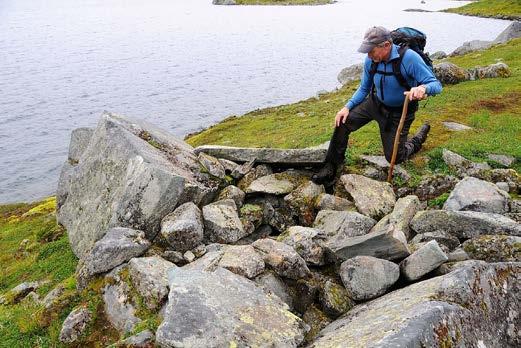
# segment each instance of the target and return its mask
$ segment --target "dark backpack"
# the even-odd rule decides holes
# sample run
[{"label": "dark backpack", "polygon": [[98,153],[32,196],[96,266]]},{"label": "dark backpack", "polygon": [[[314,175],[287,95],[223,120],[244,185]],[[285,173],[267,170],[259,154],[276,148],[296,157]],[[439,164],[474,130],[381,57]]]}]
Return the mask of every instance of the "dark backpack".
[{"label": "dark backpack", "polygon": [[[399,58],[391,61],[393,70],[392,74],[389,72],[377,71],[377,63],[372,62],[370,70],[371,81],[376,73],[387,75],[394,75],[401,86],[408,90],[411,88],[407,82],[406,78],[402,75],[400,67],[404,55],[407,49],[411,49],[420,55],[420,56],[432,71],[433,67],[432,61],[424,51],[427,37],[424,33],[416,29],[408,27],[401,27],[391,32],[391,36],[394,44],[400,46],[398,51],[399,55]],[[373,90],[374,92],[374,85]]]}]

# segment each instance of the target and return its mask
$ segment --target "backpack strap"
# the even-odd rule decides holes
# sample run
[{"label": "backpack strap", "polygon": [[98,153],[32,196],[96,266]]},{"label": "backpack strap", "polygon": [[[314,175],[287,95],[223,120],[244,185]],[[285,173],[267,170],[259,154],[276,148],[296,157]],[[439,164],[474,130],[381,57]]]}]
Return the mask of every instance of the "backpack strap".
[{"label": "backpack strap", "polygon": [[407,91],[411,89],[411,87],[401,72],[401,65],[403,58],[404,55],[408,48],[408,47],[409,46],[405,45],[400,47],[398,51],[399,54],[399,58],[392,61],[393,73],[400,85],[406,89]]}]

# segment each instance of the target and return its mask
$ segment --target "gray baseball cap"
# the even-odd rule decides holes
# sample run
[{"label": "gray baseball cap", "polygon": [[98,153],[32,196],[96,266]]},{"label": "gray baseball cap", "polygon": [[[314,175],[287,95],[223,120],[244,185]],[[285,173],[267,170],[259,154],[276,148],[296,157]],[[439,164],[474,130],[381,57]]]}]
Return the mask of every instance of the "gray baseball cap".
[{"label": "gray baseball cap", "polygon": [[364,35],[364,39],[358,51],[358,52],[363,53],[368,53],[376,46],[386,41],[392,41],[391,35],[389,30],[381,26],[375,26],[368,29]]}]

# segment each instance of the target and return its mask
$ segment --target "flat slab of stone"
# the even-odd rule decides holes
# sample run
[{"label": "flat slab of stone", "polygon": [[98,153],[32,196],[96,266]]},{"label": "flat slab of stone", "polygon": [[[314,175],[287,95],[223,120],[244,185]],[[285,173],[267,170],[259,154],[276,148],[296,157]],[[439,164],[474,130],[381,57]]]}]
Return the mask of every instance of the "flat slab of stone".
[{"label": "flat slab of stone", "polygon": [[162,347],[260,347],[264,346],[287,347],[297,347],[304,339],[305,329],[302,320],[290,312],[287,306],[277,296],[268,296],[263,290],[250,280],[219,267],[213,272],[206,272],[199,270],[174,269],[170,275],[170,295],[164,318],[156,333],[156,342]]},{"label": "flat slab of stone", "polygon": [[289,193],[296,189],[301,184],[305,182],[306,178],[296,171],[285,171],[287,172],[277,173],[261,177],[255,180],[245,189],[245,193],[261,193],[279,195],[284,195]]},{"label": "flat slab of stone", "polygon": [[342,175],[340,179],[346,190],[352,198],[359,212],[375,219],[379,219],[392,211],[395,203],[396,199],[392,186],[388,183],[374,180],[361,175],[353,174],[345,174],[347,175]]},{"label": "flat slab of stone", "polygon": [[367,234],[376,223],[377,222],[373,219],[357,212],[347,211],[321,210],[317,215],[313,224],[313,227],[322,231],[324,236],[329,237],[337,235],[344,237],[353,237]]},{"label": "flat slab of stone", "polygon": [[506,167],[510,167],[515,161],[515,157],[506,155],[496,154],[489,154],[487,158],[498,163]]},{"label": "flat slab of stone", "polygon": [[206,145],[195,148],[196,154],[203,152],[214,157],[227,159],[236,162],[248,162],[253,160],[257,163],[262,163],[282,165],[293,166],[298,166],[321,165],[325,160],[327,149],[321,148],[288,149],[266,148],[252,148],[232,147],[212,145]]},{"label": "flat slab of stone", "polygon": [[227,246],[224,250],[224,252],[219,262],[219,266],[228,269],[234,273],[252,279],[264,271],[265,264],[262,258],[251,245],[241,245],[239,246]]},{"label": "flat slab of stone", "polygon": [[442,122],[442,123],[445,127],[446,128],[452,131],[461,131],[472,130],[473,128],[459,123],[453,122]]},{"label": "flat slab of stone", "polygon": [[390,233],[401,232],[408,241],[411,237],[409,225],[410,222],[414,216],[418,211],[420,207],[420,202],[417,196],[411,195],[398,199],[394,207],[393,212],[387,215],[378,222],[371,230],[372,233],[377,231]]},{"label": "flat slab of stone", "polygon": [[519,300],[521,263],[497,263],[465,267],[443,276],[426,280],[392,292],[370,302],[355,307],[344,316],[327,326],[308,347],[316,348],[345,347],[464,347],[518,347],[521,339],[518,331],[519,315]]},{"label": "flat slab of stone", "polygon": [[466,239],[475,237],[481,235],[499,234],[521,236],[521,224],[518,223],[500,214],[496,214],[467,211],[428,210],[418,212],[412,220],[410,226],[417,233],[425,233],[443,230],[455,236],[460,239]]}]

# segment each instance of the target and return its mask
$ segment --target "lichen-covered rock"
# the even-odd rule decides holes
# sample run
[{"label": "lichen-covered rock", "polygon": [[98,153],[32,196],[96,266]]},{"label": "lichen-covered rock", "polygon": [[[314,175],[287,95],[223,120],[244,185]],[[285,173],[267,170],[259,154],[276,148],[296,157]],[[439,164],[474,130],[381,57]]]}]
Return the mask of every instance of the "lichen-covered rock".
[{"label": "lichen-covered rock", "polygon": [[363,64],[356,64],[345,68],[341,70],[337,77],[337,79],[341,85],[344,85],[350,82],[355,81],[361,79],[362,74],[363,70]]},{"label": "lichen-covered rock", "polygon": [[91,251],[86,256],[84,260],[80,263],[77,274],[78,286],[81,290],[89,282],[94,275],[107,272],[133,258],[141,255],[149,248],[151,244],[145,237],[144,232],[127,228],[117,227],[110,229],[101,240],[97,241]]},{"label": "lichen-covered rock", "polygon": [[302,316],[303,321],[309,326],[309,331],[306,333],[305,338],[306,342],[312,341],[321,330],[331,323],[331,319],[323,312],[312,303]]},{"label": "lichen-covered rock", "polygon": [[289,312],[286,305],[276,297],[269,296],[252,282],[225,269],[219,267],[213,273],[195,270],[174,269],[170,275],[170,295],[164,318],[156,333],[156,341],[162,347],[188,346],[193,347],[227,347],[266,346],[297,347],[304,339],[305,327],[301,319]]},{"label": "lichen-covered rock", "polygon": [[252,182],[261,177],[266,176],[273,174],[273,172],[271,168],[267,165],[262,164],[248,170],[239,181],[237,185],[240,190],[244,191]]},{"label": "lichen-covered rock", "polygon": [[245,194],[242,190],[235,186],[231,185],[225,187],[220,193],[218,197],[219,200],[229,199],[233,199],[235,201],[236,205],[238,208],[242,207],[245,198]]},{"label": "lichen-covered rock", "polygon": [[356,212],[346,211],[323,210],[318,213],[312,227],[323,231],[325,236],[333,236],[338,235],[344,237],[352,237],[367,234],[372,227],[376,224],[375,220]]},{"label": "lichen-covered rock", "polygon": [[137,316],[137,302],[131,293],[130,281],[128,278],[128,269],[125,264],[113,270],[105,276],[105,285],[102,290],[102,296],[104,303],[104,312],[110,324],[120,332],[127,333],[132,331],[141,321]]},{"label": "lichen-covered rock", "polygon": [[87,148],[94,132],[94,128],[89,128],[83,127],[85,128],[80,128],[74,129],[71,133],[71,137],[69,145],[68,160],[73,164],[77,164],[80,160],[80,158],[83,154]]},{"label": "lichen-covered rock", "polygon": [[389,183],[373,180],[357,174],[347,174],[341,176],[341,180],[346,190],[352,198],[359,212],[372,218],[379,219],[392,211],[396,200],[394,192],[391,185]]},{"label": "lichen-covered rock", "polygon": [[246,234],[249,235],[253,233],[256,229],[260,227],[264,220],[264,213],[265,213],[264,209],[261,205],[251,204],[246,204],[241,207],[239,213],[240,219],[244,227]]},{"label": "lichen-covered rock", "polygon": [[354,210],[355,208],[354,203],[344,198],[338,197],[327,193],[323,193],[318,196],[315,201],[315,206],[318,211],[323,210],[334,210],[341,211]]},{"label": "lichen-covered rock", "polygon": [[433,60],[439,59],[443,59],[447,57],[447,54],[443,51],[437,51],[431,54],[430,53],[430,58]]},{"label": "lichen-covered rock", "polygon": [[457,248],[457,249],[448,254],[448,258],[447,262],[458,262],[468,260],[470,259],[469,255],[461,248]]},{"label": "lichen-covered rock", "polygon": [[411,237],[409,226],[409,223],[420,208],[420,203],[419,198],[413,195],[411,195],[398,199],[394,207],[393,212],[387,215],[378,222],[371,230],[371,232],[383,232],[392,233],[401,232],[408,241]]},{"label": "lichen-covered rock", "polygon": [[448,260],[447,256],[439,246],[435,240],[431,240],[401,262],[400,267],[402,274],[410,281],[414,281],[421,278],[424,275],[435,269]]},{"label": "lichen-covered rock", "polygon": [[449,62],[442,62],[434,65],[433,69],[436,77],[442,84],[456,84],[469,79],[468,73],[465,69],[461,68],[454,64]]},{"label": "lichen-covered rock", "polygon": [[488,157],[488,159],[500,164],[504,166],[505,167],[509,167],[513,165],[515,161],[515,157],[506,155],[498,154],[490,154],[486,157]]},{"label": "lichen-covered rock", "polygon": [[220,161],[216,158],[212,156],[208,155],[204,153],[199,153],[198,155],[198,159],[204,168],[204,172],[205,171],[211,175],[220,179],[224,179],[225,175],[225,171],[224,167]]},{"label": "lichen-covered rock", "polygon": [[[385,156],[375,156],[363,155],[359,157],[365,161],[374,166],[376,168],[370,167],[367,168],[372,168],[377,170],[373,175],[372,179],[383,181],[387,180],[387,173],[390,167],[390,163],[386,160]],[[405,181],[410,181],[411,177],[406,170],[399,165],[394,166],[394,176],[400,178]]]},{"label": "lichen-covered rock", "polygon": [[508,194],[501,190],[495,185],[486,181],[471,177],[466,177],[457,184],[445,203],[443,208],[447,210],[459,211],[460,210],[466,210],[490,213],[495,213],[502,214],[508,212],[508,204],[509,198]]},{"label": "lichen-covered rock", "polygon": [[521,236],[521,224],[518,223],[502,215],[496,214],[467,211],[428,210],[418,212],[412,220],[410,226],[417,233],[425,233],[443,230],[460,239],[467,239],[486,234],[500,234]]},{"label": "lichen-covered rock", "polygon": [[73,343],[84,333],[92,319],[92,315],[90,311],[86,308],[81,307],[74,310],[68,315],[63,324],[60,333],[59,338],[60,342],[65,343]]},{"label": "lichen-covered rock", "polygon": [[344,316],[327,326],[309,346],[310,348],[335,347],[454,347],[513,347],[521,345],[521,334],[518,323],[520,319],[519,306],[521,263],[499,263],[465,267],[444,276],[426,280],[392,292],[370,302],[355,307]]},{"label": "lichen-covered rock", "polygon": [[315,201],[317,197],[325,192],[323,185],[317,185],[311,181],[307,181],[301,185],[283,198],[290,208],[297,212],[300,224],[304,226],[309,226],[312,224],[315,217]]},{"label": "lichen-covered rock", "polygon": [[464,250],[469,256],[470,258],[490,262],[501,262],[512,261],[521,262],[521,237],[515,236],[493,235],[483,235],[465,241],[462,246]]},{"label": "lichen-covered rock", "polygon": [[325,254],[325,250],[322,245],[324,237],[319,230],[312,228],[297,226],[291,226],[284,234],[280,235],[277,240],[286,244],[292,247],[308,264],[320,266],[326,264]]},{"label": "lichen-covered rock", "polygon": [[177,207],[174,211],[163,218],[161,222],[161,235],[168,243],[174,251],[185,252],[199,245],[203,241],[204,235],[204,228],[202,214],[201,210],[193,202],[188,202]]},{"label": "lichen-covered rock", "polygon": [[322,288],[321,288],[319,296],[319,301],[324,311],[331,317],[335,319],[340,316],[344,314],[351,309],[355,305],[350,296],[349,292],[341,285],[337,283],[330,280],[327,280]]},{"label": "lichen-covered rock", "polygon": [[449,130],[458,132],[463,131],[472,130],[473,128],[466,125],[454,122],[442,122],[443,126]]},{"label": "lichen-covered rock", "polygon": [[478,177],[479,178],[483,178],[489,175],[488,173],[492,168],[486,163],[475,163],[469,160],[458,154],[446,149],[443,149],[442,156],[443,159],[446,164],[457,173],[459,177],[470,176]]},{"label": "lichen-covered rock", "polygon": [[52,307],[64,293],[65,292],[65,288],[62,284],[58,284],[56,287],[47,293],[47,295],[43,298],[42,303],[42,304],[46,310]]},{"label": "lichen-covered rock", "polygon": [[349,294],[354,300],[358,301],[371,299],[379,296],[383,294],[398,280],[400,273],[399,266],[393,262],[368,256],[357,256],[344,262],[340,266],[339,272],[343,283]]},{"label": "lichen-covered rock", "polygon": [[15,304],[19,302],[23,299],[30,293],[39,288],[43,284],[40,282],[24,282],[9,290],[4,296],[0,296],[0,304]]},{"label": "lichen-covered rock", "polygon": [[118,226],[127,227],[144,231],[147,239],[152,240],[159,231],[161,219],[178,205],[186,202],[205,203],[212,199],[217,189],[217,184],[200,173],[199,164],[191,146],[162,130],[142,121],[104,113],[70,179],[67,197],[57,212],[58,221],[66,227],[71,247],[79,259],[84,258],[95,242],[101,239],[110,228]]},{"label": "lichen-covered rock", "polygon": [[243,237],[247,234],[239,218],[235,202],[231,199],[225,199],[227,200],[218,201],[205,206],[204,206],[202,210],[205,228],[204,233],[205,237],[208,241],[222,243],[234,243]]},{"label": "lichen-covered rock", "polygon": [[251,245],[262,255],[264,262],[280,275],[292,279],[297,279],[309,277],[310,272],[304,260],[293,248],[286,244],[270,239],[259,239]]},{"label": "lichen-covered rock", "polygon": [[277,173],[261,177],[253,181],[244,191],[246,193],[261,193],[279,195],[284,195],[289,193],[295,189],[301,184],[305,182],[308,179],[299,171],[295,171],[289,170],[281,173]]},{"label": "lichen-covered rock", "polygon": [[468,69],[469,77],[470,75],[470,80],[482,79],[487,78],[498,78],[500,77],[505,78],[511,76],[511,71],[507,64],[502,62],[498,62],[484,67],[478,66],[474,68]]},{"label": "lichen-covered rock", "polygon": [[168,273],[170,269],[176,267],[174,264],[157,256],[151,256],[153,257],[132,258],[128,264],[131,281],[134,287],[139,293],[143,297],[144,303],[148,308],[154,310],[159,309],[168,295]]},{"label": "lichen-covered rock", "polygon": [[224,252],[219,262],[219,266],[227,269],[237,274],[252,279],[264,271],[265,264],[262,258],[251,245],[245,245],[243,246],[229,246],[224,249]]},{"label": "lichen-covered rock", "polygon": [[415,191],[415,195],[422,201],[426,201],[437,197],[443,194],[452,190],[459,180],[455,177],[450,175],[446,175],[436,174],[437,175],[423,177]]}]

